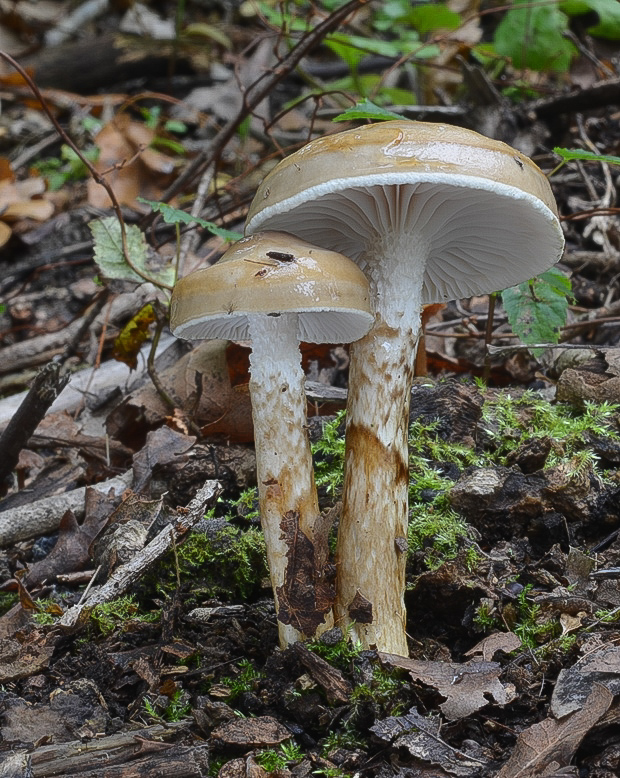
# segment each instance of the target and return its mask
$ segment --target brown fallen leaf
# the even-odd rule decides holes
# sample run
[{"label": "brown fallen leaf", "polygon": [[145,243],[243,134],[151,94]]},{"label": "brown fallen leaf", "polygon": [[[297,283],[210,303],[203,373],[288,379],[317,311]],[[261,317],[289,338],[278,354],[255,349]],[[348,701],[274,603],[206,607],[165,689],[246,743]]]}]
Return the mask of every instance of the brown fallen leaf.
[{"label": "brown fallen leaf", "polygon": [[27,633],[21,632],[19,640],[11,637],[0,640],[0,683],[4,683],[35,675],[47,667],[55,648],[56,642],[61,638],[39,630],[34,630]]},{"label": "brown fallen leaf", "polygon": [[502,667],[498,663],[488,662],[470,662],[462,664],[457,663],[413,660],[397,655],[380,652],[379,657],[383,663],[407,670],[414,680],[436,688],[447,700],[439,706],[447,719],[454,720],[466,717],[492,702],[503,706],[507,701],[507,691],[498,679]]},{"label": "brown fallen leaf", "polygon": [[608,710],[613,700],[613,695],[607,688],[597,683],[582,707],[561,721],[549,718],[531,726],[520,734],[511,757],[495,778],[538,778],[555,774],[563,767],[567,767],[579,745],[586,734]]},{"label": "brown fallen leaf", "polygon": [[[175,163],[173,159],[149,147],[155,136],[155,132],[139,122],[133,122],[128,114],[120,113],[100,130],[95,139],[96,144],[100,151],[98,159],[94,165],[97,172],[104,174],[107,182],[111,185],[120,204],[128,205],[134,208],[140,207],[135,200],[138,196],[157,201],[175,169]],[[91,206],[105,208],[111,205],[107,192],[91,178],[87,184],[88,201]]]},{"label": "brown fallen leaf", "polygon": [[76,518],[72,511],[67,511],[63,516],[60,523],[58,540],[48,555],[31,566],[25,581],[29,587],[38,586],[45,581],[52,582],[58,573],[67,573],[81,569],[89,560],[88,548],[92,539],[87,529],[78,525]]},{"label": "brown fallen leaf", "polygon": [[154,469],[158,466],[162,466],[174,463],[183,454],[190,450],[197,440],[194,436],[188,436],[164,426],[147,434],[146,443],[134,457],[133,463],[134,483],[134,492],[140,492],[150,483]]},{"label": "brown fallen leaf", "polygon": [[[218,340],[201,342],[190,352],[186,354],[170,368],[160,373],[159,378],[165,389],[183,411],[200,426],[204,435],[210,437],[221,437],[231,442],[253,442],[253,433],[250,396],[236,391],[231,385],[228,373],[226,353],[228,342]],[[162,424],[171,412],[150,382],[132,393],[107,417],[107,428],[109,433],[114,439],[131,440]]]},{"label": "brown fallen leaf", "polygon": [[522,643],[519,637],[514,632],[497,632],[486,637],[465,653],[465,656],[472,657],[480,656],[484,662],[491,661],[497,651],[502,651],[509,653],[521,647]]},{"label": "brown fallen leaf", "polygon": [[261,716],[253,718],[232,720],[221,725],[214,729],[211,734],[212,738],[230,746],[241,746],[250,748],[259,747],[270,747],[283,742],[292,736],[289,730],[272,717],[268,716]]},{"label": "brown fallen leaf", "polygon": [[11,700],[6,706],[3,716],[2,737],[4,741],[17,741],[23,743],[37,743],[43,738],[52,738],[55,743],[73,741],[76,737],[92,738],[96,733],[105,731],[109,721],[109,715],[100,703],[99,693],[93,681],[82,679],[56,691],[48,704],[37,704],[31,705],[20,699]]},{"label": "brown fallen leaf", "polygon": [[377,721],[369,730],[383,742],[391,743],[394,749],[406,748],[413,757],[421,762],[441,767],[445,772],[432,772],[438,778],[447,774],[468,778],[477,773],[487,760],[472,756],[451,746],[440,737],[441,717],[437,714],[423,717],[414,706],[406,714]]},{"label": "brown fallen leaf", "polygon": [[[6,244],[10,238],[13,231],[8,223],[12,224],[25,220],[31,220],[43,222],[51,218],[55,209],[52,202],[41,197],[45,192],[46,186],[44,180],[39,177],[33,177],[20,181],[13,181],[12,175],[8,176],[0,175],[0,244],[0,248]],[[31,199],[35,197],[39,199]]]},{"label": "brown fallen leaf", "polygon": [[550,706],[552,714],[557,718],[561,718],[581,708],[588,698],[596,684],[601,684],[617,695],[620,690],[620,647],[612,646],[605,646],[580,660],[570,667],[560,670],[554,689]]}]

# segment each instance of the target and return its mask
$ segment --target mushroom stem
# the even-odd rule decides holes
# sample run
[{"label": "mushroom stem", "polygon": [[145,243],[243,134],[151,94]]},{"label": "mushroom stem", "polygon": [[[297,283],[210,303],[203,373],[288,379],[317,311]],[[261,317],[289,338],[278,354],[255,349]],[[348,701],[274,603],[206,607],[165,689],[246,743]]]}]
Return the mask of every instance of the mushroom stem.
[{"label": "mushroom stem", "polygon": [[331,610],[333,596],[331,583],[325,576],[327,557],[327,536],[322,538],[318,522],[320,515],[314,478],[310,445],[306,429],[307,409],[298,337],[297,313],[286,313],[281,315],[248,317],[252,350],[250,357],[250,384],[257,464],[257,476],[261,521],[265,538],[270,575],[276,603],[280,643],[284,647],[301,639],[319,634],[333,625]]},{"label": "mushroom stem", "polygon": [[[365,264],[376,306],[374,325],[368,334],[351,346],[347,416],[343,507],[337,546],[337,596],[334,614],[338,625],[351,623],[352,637],[366,647],[375,647],[382,651],[408,656],[405,627],[406,617],[404,601],[407,542],[409,466],[408,459],[408,426],[410,398],[417,341],[420,330],[422,282],[426,264],[426,251],[419,246],[418,257],[408,262],[398,261],[403,246],[387,239],[372,247],[373,262]],[[408,235],[409,255],[416,238]]]}]

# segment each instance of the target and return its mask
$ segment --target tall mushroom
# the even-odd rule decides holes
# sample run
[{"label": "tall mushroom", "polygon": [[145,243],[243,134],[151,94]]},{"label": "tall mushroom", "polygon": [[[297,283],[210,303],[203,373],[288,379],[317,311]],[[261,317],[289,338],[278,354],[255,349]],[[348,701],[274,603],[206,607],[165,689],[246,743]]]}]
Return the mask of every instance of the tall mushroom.
[{"label": "tall mushroom", "polygon": [[354,622],[352,635],[366,645],[406,656],[404,585],[408,508],[408,414],[413,365],[422,305],[499,290],[526,280],[549,268],[562,254],[563,238],[551,189],[542,171],[527,157],[507,145],[454,126],[394,120],[315,139],[277,165],[261,183],[251,206],[245,231],[250,234],[259,229],[283,229],[353,258],[370,278],[375,318],[372,330],[351,349],[343,509],[337,551],[338,576],[335,615],[341,622]]},{"label": "tall mushroom", "polygon": [[285,233],[268,232],[246,238],[231,246],[216,264],[182,278],[174,288],[171,304],[171,328],[175,335],[188,339],[216,338],[251,341],[250,385],[257,463],[257,478],[261,518],[278,618],[280,642],[283,647],[303,637],[310,637],[331,626],[334,585],[328,564],[327,528],[321,525],[306,423],[307,409],[299,341],[345,343],[362,337],[372,325],[367,279],[355,263],[340,254],[316,247]]}]

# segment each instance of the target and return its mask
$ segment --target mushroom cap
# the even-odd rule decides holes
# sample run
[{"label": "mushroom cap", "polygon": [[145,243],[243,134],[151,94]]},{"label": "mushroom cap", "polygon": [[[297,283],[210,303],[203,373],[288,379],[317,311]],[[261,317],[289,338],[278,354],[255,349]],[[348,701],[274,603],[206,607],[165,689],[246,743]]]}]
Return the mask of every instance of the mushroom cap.
[{"label": "mushroom cap", "polygon": [[550,268],[561,256],[564,243],[555,201],[547,178],[529,158],[504,143],[452,125],[397,120],[369,125],[316,139],[280,162],[263,180],[251,205],[246,228],[248,235],[259,229],[283,229],[347,255],[371,273],[372,249],[384,235],[401,233],[412,248],[409,259],[417,256],[420,245],[427,258],[422,294],[423,304],[496,291],[522,282]]},{"label": "mushroom cap", "polygon": [[297,313],[298,339],[309,342],[351,342],[360,338],[371,328],[374,318],[371,312],[368,281],[354,262],[339,253],[315,246],[289,234],[278,232],[263,232],[243,239],[232,245],[214,265],[197,271],[179,280],[174,287],[171,302],[170,326],[173,333],[186,339],[218,339],[249,340],[248,318],[256,315],[275,316],[285,313]]}]

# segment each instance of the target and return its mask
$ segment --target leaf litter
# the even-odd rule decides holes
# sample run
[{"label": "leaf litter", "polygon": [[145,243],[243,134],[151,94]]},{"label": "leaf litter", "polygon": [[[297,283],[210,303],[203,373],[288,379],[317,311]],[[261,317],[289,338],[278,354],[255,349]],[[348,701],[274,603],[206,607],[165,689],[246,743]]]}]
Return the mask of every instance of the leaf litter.
[{"label": "leaf litter", "polygon": [[[567,268],[573,268],[573,301],[552,293],[553,322],[535,304],[550,291],[533,282],[498,309],[494,339],[510,345],[511,327],[529,341],[578,335],[588,360],[562,366],[560,351],[492,357],[489,376],[508,391],[422,377],[414,392],[412,423],[412,529],[408,547],[407,596],[411,657],[387,659],[349,644],[337,628],[311,646],[275,651],[275,622],[257,526],[247,380],[240,345],[212,344],[182,356],[177,346],[159,352],[158,375],[177,406],[173,411],[143,375],[146,351],[139,346],[155,331],[147,309],[156,295],[150,293],[123,317],[103,318],[78,356],[68,336],[62,344],[75,368],[81,359],[109,370],[115,343],[142,385],[130,393],[115,377],[106,396],[84,388],[72,420],[50,417],[23,453],[5,504],[19,513],[89,484],[69,513],[56,502],[44,531],[9,539],[0,560],[8,609],[0,620],[1,732],[8,749],[0,764],[20,775],[56,759],[66,775],[93,775],[114,763],[179,775],[361,775],[366,776],[461,775],[484,776],[575,775],[575,764],[599,777],[616,774],[606,728],[614,723],[611,698],[618,693],[618,492],[617,349],[614,335],[617,229],[612,212],[588,232],[578,219],[565,221],[570,247],[562,273],[546,280],[555,292],[567,291]],[[124,290],[145,280],[125,266],[118,224],[113,218],[95,241],[97,270],[88,256],[86,272],[45,269],[63,259],[73,215],[61,212],[43,241],[31,224],[85,194],[76,181],[69,199],[54,199],[27,178],[5,185],[17,264],[4,255],[6,287],[15,297],[1,314],[7,358],[21,338],[56,329],[89,307],[79,284],[98,272]],[[258,119],[229,141],[208,195],[209,207],[195,216],[171,203],[155,203],[164,220],[148,232],[128,223],[130,257],[142,274],[171,285],[175,234],[196,224],[210,232],[200,249],[212,259],[242,229],[244,199],[273,162],[267,153],[273,119],[279,148],[304,142],[310,124],[323,133],[331,128],[323,115],[305,112],[303,101],[280,119],[263,96]],[[99,135],[98,173],[108,170],[120,202],[143,216],[137,195],[157,201],[186,162],[184,154],[159,151],[155,131],[111,94]],[[488,299],[443,306],[427,323],[427,370],[481,375],[485,369],[482,349]],[[279,52],[270,41],[246,59],[237,44],[255,35],[245,23],[212,35],[203,59],[230,58],[213,97],[234,107],[217,120],[235,122],[255,69],[266,74]],[[345,385],[347,351],[308,351],[305,366],[314,383],[315,439],[343,401],[326,390]],[[433,82],[446,96],[462,86],[459,67],[442,69],[482,39],[482,19],[474,16],[449,39],[425,48],[440,53]],[[582,184],[556,183],[563,215],[576,213],[571,186],[591,205],[606,178],[582,166]],[[180,144],[191,155],[204,146],[213,106],[188,111],[197,133]],[[513,109],[502,97],[473,111],[491,133]],[[54,105],[100,112],[106,99],[50,92]],[[614,151],[618,136],[608,121],[586,124],[601,149]],[[338,523],[337,479],[326,479],[320,506]],[[220,483],[200,510],[191,501],[206,477]],[[553,140],[562,146],[586,143],[577,125]],[[355,110],[387,114],[372,94],[358,101]],[[495,37],[504,47],[513,45],[507,30],[526,21],[512,16]],[[542,151],[549,146],[532,126],[521,140]],[[92,207],[109,205],[92,181],[85,188]],[[332,444],[316,450],[321,467],[339,458]],[[299,85],[285,80],[277,100],[298,99]],[[564,19],[545,16],[546,32],[556,38]],[[597,6],[607,30],[615,17],[603,0]],[[335,64],[313,53],[302,67]],[[474,5],[451,3],[446,20]],[[384,29],[400,29],[405,23],[386,16]],[[348,107],[326,94],[333,114]],[[37,34],[20,5],[23,30]],[[82,590],[66,582],[80,574]],[[191,420],[204,438],[188,434]],[[50,292],[63,285],[62,303]],[[400,13],[393,3],[379,14]],[[528,126],[525,112],[513,126]],[[529,56],[547,56],[535,45]],[[334,37],[331,51],[345,51]],[[521,397],[520,385],[536,387]],[[613,153],[595,164],[615,162]]]}]

